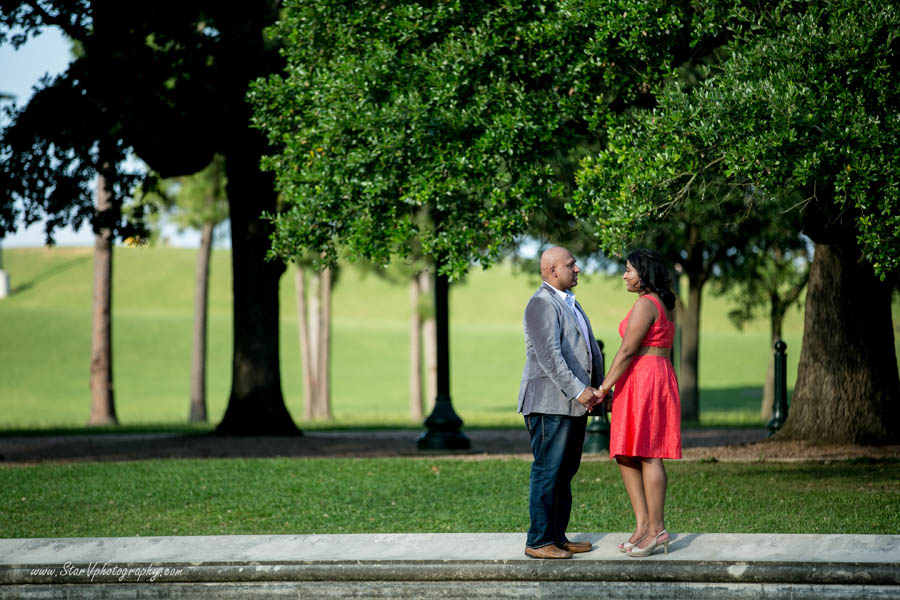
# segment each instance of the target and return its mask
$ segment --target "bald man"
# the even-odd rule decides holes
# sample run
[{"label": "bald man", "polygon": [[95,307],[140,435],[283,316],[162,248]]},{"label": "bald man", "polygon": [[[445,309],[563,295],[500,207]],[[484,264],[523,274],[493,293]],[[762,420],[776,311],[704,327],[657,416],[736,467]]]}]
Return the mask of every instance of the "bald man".
[{"label": "bald man", "polygon": [[553,247],[542,253],[540,267],[543,283],[527,303],[523,319],[525,339],[526,357],[518,400],[518,412],[523,415],[530,436],[534,459],[531,470],[529,492],[530,527],[527,536],[525,554],[531,557],[553,559],[571,558],[572,554],[591,550],[590,541],[570,541],[566,536],[572,503],[571,482],[580,465],[587,420],[587,408],[594,403],[594,389],[600,385],[603,373],[602,357],[588,319],[571,290],[576,285],[580,271],[572,254],[563,247]]}]

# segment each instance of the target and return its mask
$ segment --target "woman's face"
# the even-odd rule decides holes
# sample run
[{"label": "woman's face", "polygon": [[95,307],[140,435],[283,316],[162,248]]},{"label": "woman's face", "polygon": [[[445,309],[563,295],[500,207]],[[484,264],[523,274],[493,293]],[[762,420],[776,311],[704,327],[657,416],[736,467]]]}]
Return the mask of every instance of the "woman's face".
[{"label": "woman's face", "polygon": [[627,291],[636,293],[641,291],[641,284],[640,277],[635,269],[630,262],[627,261],[625,271],[623,278],[626,284],[626,289]]}]

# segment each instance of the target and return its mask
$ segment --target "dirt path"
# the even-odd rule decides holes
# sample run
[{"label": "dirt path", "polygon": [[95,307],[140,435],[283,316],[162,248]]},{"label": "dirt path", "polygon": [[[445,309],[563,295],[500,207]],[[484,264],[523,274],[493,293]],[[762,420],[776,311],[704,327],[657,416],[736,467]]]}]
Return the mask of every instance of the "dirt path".
[{"label": "dirt path", "polygon": [[[472,444],[472,451],[454,453],[418,452],[415,443],[421,432],[412,430],[346,431],[313,431],[297,437],[224,437],[208,435],[161,434],[111,434],[56,436],[0,436],[0,465],[18,465],[51,462],[93,462],[180,458],[339,457],[432,457],[445,454],[465,459],[512,457],[530,460],[530,447],[526,430],[464,430]],[[754,461],[840,460],[853,458],[900,459],[900,446],[865,447],[848,445],[836,446],[816,446],[795,442],[765,441],[768,433],[766,429],[688,429],[683,432],[683,453],[686,460]],[[585,454],[585,460],[607,460],[606,454]]]}]

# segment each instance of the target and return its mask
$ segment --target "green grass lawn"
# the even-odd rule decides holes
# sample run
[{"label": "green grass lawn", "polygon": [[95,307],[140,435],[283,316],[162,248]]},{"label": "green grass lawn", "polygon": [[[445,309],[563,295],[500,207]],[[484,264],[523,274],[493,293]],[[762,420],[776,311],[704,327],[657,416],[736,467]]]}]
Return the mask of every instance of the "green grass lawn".
[{"label": "green grass lawn", "polygon": [[[163,460],[122,463],[66,464],[0,468],[0,538],[46,537],[399,532],[523,532],[528,526],[527,488],[530,463],[524,460],[380,459],[245,459],[237,460]],[[866,533],[897,534],[900,529],[900,462],[834,462],[829,464],[715,463],[668,461],[667,527],[673,532]],[[575,504],[570,530],[585,532],[627,531],[634,525],[630,507],[613,461],[584,462],[574,483]]]},{"label": "green grass lawn", "polygon": [[[0,302],[0,429],[79,427],[88,421],[90,401],[88,385],[91,307],[92,249],[82,248],[3,249],[4,267],[10,275],[13,294]],[[185,423],[188,413],[195,250],[166,248],[116,248],[114,260],[113,313],[113,362],[118,418],[125,425]],[[333,322],[333,407],[337,425],[410,425],[407,404],[408,337],[408,290],[350,266],[344,266],[334,293]],[[469,426],[520,426],[514,408],[524,356],[521,327],[522,309],[538,283],[537,277],[502,266],[486,271],[477,270],[451,289],[451,393],[455,408]],[[767,323],[758,320],[739,332],[727,320],[728,303],[710,295],[704,298],[700,355],[701,423],[757,424],[762,384],[770,354]],[[231,378],[231,339],[230,252],[217,249],[212,260],[208,373],[207,377],[209,412],[213,424],[223,416]],[[618,346],[617,326],[635,298],[626,292],[619,276],[583,276],[576,291],[610,357]],[[281,337],[282,379],[287,407],[302,427],[302,398],[293,271],[289,269],[281,284]],[[792,309],[784,328],[788,345],[788,386],[793,387],[800,348],[802,313]]]},{"label": "green grass lawn", "polygon": [[[528,460],[463,461],[420,459],[299,459],[162,460],[125,463],[53,464],[0,468],[0,537],[30,537],[382,532],[524,532],[527,527]],[[705,463],[671,461],[667,526],[677,532],[897,533],[900,529],[900,462],[834,462],[829,464]],[[88,420],[90,398],[88,383],[92,255],[90,248],[4,249],[4,268],[9,272],[14,294],[0,303],[0,430],[79,428]],[[159,248],[116,248],[114,262],[114,371],[120,431],[187,429],[193,294],[194,250]],[[346,265],[334,294],[333,403],[337,426],[420,426],[407,418],[408,290]],[[522,426],[514,405],[524,358],[520,315],[538,280],[503,267],[473,273],[451,289],[451,391],[455,407],[469,427]],[[769,357],[767,323],[757,321],[738,333],[727,319],[727,302],[708,295],[704,300],[700,355],[701,421],[713,424],[756,424],[763,379]],[[630,510],[616,467],[611,461],[584,462],[576,480],[572,531],[626,531],[633,525]],[[214,252],[211,282],[208,394],[211,422],[217,423],[224,411],[231,377],[230,253]],[[576,290],[611,358],[618,345],[617,326],[635,298],[623,289],[619,276],[585,276]],[[281,327],[282,378],[288,409],[302,427],[323,427],[303,421],[293,272],[282,278]],[[794,385],[803,314],[793,310],[786,323],[789,387]]]}]

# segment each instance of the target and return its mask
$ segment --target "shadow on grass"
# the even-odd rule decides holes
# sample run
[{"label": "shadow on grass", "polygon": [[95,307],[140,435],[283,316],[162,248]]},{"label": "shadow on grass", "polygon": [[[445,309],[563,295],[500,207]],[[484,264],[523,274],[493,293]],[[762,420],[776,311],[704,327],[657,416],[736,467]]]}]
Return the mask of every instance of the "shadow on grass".
[{"label": "shadow on grass", "polygon": [[[717,413],[754,413],[758,415],[762,409],[763,386],[737,386],[739,387],[715,388],[700,388],[700,411],[701,415],[712,412]],[[788,387],[787,392],[788,407],[789,407],[794,388]]]},{"label": "shadow on grass", "polygon": [[93,256],[89,255],[87,256],[81,256],[55,265],[39,273],[31,279],[19,285],[12,288],[9,295],[13,296],[29,290],[37,284],[52,278],[81,264],[92,260]]},{"label": "shadow on grass", "polygon": [[[380,457],[421,456],[416,447],[416,440],[425,430],[424,424],[405,421],[386,421],[338,419],[330,422],[297,422],[304,435],[287,437],[239,436],[222,436],[214,433],[215,424],[164,423],[90,427],[34,427],[0,430],[0,464],[25,464],[48,461],[117,461],[161,459],[246,458],[284,457],[306,458],[327,457]],[[683,423],[683,447],[727,445],[763,439],[767,434],[758,415],[761,387],[737,387],[701,391],[701,418],[704,424]],[[518,423],[494,423],[492,418],[471,424],[463,413],[463,431],[471,440],[473,453],[506,455],[530,453],[530,443],[524,426]]]},{"label": "shadow on grass", "polygon": [[[416,443],[424,429],[365,429],[321,430],[305,429],[303,436],[223,436],[215,434],[209,426],[170,426],[152,428],[145,426],[120,427],[6,431],[0,434],[0,465],[26,465],[45,462],[101,462],[167,459],[322,458],[414,457],[459,454],[472,454],[505,456],[520,455],[527,458],[531,453],[529,436],[524,427],[508,429],[463,429],[471,443],[471,449],[461,451],[419,452]],[[763,428],[695,428],[682,430],[683,447],[716,446],[757,441],[768,434]]]},{"label": "shadow on grass", "polygon": [[[0,464],[17,464],[24,465],[45,462],[99,462],[168,459],[253,458],[359,458],[424,456],[416,448],[421,429],[314,431],[306,430],[302,436],[221,436],[207,430],[155,432],[139,432],[133,427],[128,433],[79,429],[77,433],[50,435],[13,435],[9,431],[0,437]],[[472,442],[472,450],[442,452],[442,454],[514,454],[528,452],[530,447],[527,432],[523,430],[474,430],[466,432]]]},{"label": "shadow on grass", "polygon": [[206,423],[198,424],[178,424],[164,423],[154,424],[93,426],[53,426],[44,428],[38,427],[23,427],[0,429],[0,439],[7,437],[35,437],[58,436],[87,436],[110,435],[169,434],[199,435],[212,433],[215,425]]},{"label": "shadow on grass", "polygon": [[744,412],[751,411],[760,412],[763,390],[762,386],[745,386],[741,387],[715,388],[700,388],[700,413],[707,411],[723,412],[728,411],[739,411]]}]

